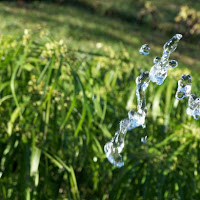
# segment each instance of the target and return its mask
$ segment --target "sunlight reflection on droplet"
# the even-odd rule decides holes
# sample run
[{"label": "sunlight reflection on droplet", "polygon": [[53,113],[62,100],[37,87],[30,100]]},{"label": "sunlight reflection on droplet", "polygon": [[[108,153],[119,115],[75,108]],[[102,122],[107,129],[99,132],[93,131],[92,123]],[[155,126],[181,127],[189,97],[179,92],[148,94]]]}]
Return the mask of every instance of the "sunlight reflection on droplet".
[{"label": "sunlight reflection on droplet", "polygon": [[96,156],[94,158],[93,156],[93,161],[96,162],[98,161],[96,160],[98,160]]},{"label": "sunlight reflection on droplet", "polygon": [[141,138],[141,142],[145,144],[146,142],[147,144],[147,138],[149,137],[146,136]]},{"label": "sunlight reflection on droplet", "polygon": [[93,95],[92,98],[93,101],[96,100],[96,95]]}]

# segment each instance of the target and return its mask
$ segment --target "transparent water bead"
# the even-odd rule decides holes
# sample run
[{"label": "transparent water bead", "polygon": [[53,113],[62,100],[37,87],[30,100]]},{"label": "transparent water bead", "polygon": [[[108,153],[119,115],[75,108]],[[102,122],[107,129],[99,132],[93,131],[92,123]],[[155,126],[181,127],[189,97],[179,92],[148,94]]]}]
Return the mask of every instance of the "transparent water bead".
[{"label": "transparent water bead", "polygon": [[145,121],[146,113],[144,111],[136,112],[132,110],[131,111],[130,110],[128,114],[129,120],[129,122],[128,131],[140,126],[145,126],[144,123],[145,125]]},{"label": "transparent water bead", "polygon": [[120,154],[124,147],[124,143],[125,133],[120,132],[122,131],[117,131],[111,141],[105,144],[104,149],[104,150],[109,161],[109,162],[118,167],[122,167],[124,164],[122,156]]},{"label": "transparent water bead", "polygon": [[168,69],[169,67],[174,68],[178,66],[178,65],[177,61],[173,60],[169,61],[170,54],[173,52],[174,52],[178,45],[179,40],[183,37],[182,36],[181,34],[176,34],[168,41],[164,44],[163,49],[163,53],[160,61],[156,62],[155,63],[155,64],[151,69],[149,74],[150,78],[151,81],[157,83],[155,84],[161,85],[164,81],[167,76]]},{"label": "transparent water bead", "polygon": [[161,61],[161,57],[158,56],[154,58],[153,63],[156,64]]},{"label": "transparent water bead", "polygon": [[139,51],[140,54],[143,55],[148,55],[150,52],[150,48],[148,44],[143,44],[145,45],[142,45]]},{"label": "transparent water bead", "polygon": [[192,79],[190,75],[182,75],[181,79],[178,82],[178,86],[177,91],[175,96],[177,100],[180,100],[186,97],[190,96],[191,90]]},{"label": "transparent water bead", "polygon": [[146,142],[147,144],[147,138],[149,137],[146,136],[141,138],[141,142],[145,144]]},{"label": "transparent water bead", "polygon": [[136,78],[136,91],[138,110],[139,111],[141,110],[146,112],[146,95],[145,97],[147,87],[148,87],[150,80],[149,76],[149,72],[146,71],[141,74],[141,75]]},{"label": "transparent water bead", "polygon": [[125,134],[127,131],[129,124],[130,120],[127,118],[120,121],[120,131]]},{"label": "transparent water bead", "polygon": [[149,72],[148,71],[144,71],[146,72],[142,72],[136,79],[136,82],[137,88],[144,88],[144,90],[146,90],[148,86],[150,81],[149,76]]},{"label": "transparent water bead", "polygon": [[115,134],[112,140],[111,140],[113,144],[113,147],[118,151],[116,152],[121,153],[122,149],[123,151],[124,145],[125,133],[122,133],[122,132],[118,130]]},{"label": "transparent water bead", "polygon": [[149,75],[151,81],[157,83],[155,84],[161,85],[164,81],[167,76],[168,68],[169,67],[165,66],[167,65],[161,62],[160,62],[156,64],[151,68]]},{"label": "transparent water bead", "polygon": [[96,100],[96,95],[93,95],[92,98],[93,101]]},{"label": "transparent water bead", "polygon": [[193,116],[194,119],[198,120],[200,116],[200,97],[195,96],[197,95],[192,94],[189,96],[188,107],[186,111],[187,114],[191,116]]},{"label": "transparent water bead", "polygon": [[170,53],[169,53],[165,51],[164,50],[161,58],[161,62],[164,64],[167,64],[170,56]]},{"label": "transparent water bead", "polygon": [[178,62],[175,60],[171,60],[168,62],[168,66],[172,68],[176,68],[178,66]]},{"label": "transparent water bead", "polygon": [[123,166],[124,166],[124,164],[122,156],[117,152],[115,148],[113,148],[113,143],[111,142],[107,142],[109,143],[106,143],[104,147],[104,151],[106,155],[109,162],[119,168]]},{"label": "transparent water bead", "polygon": [[174,52],[178,45],[178,43],[182,37],[182,35],[181,34],[177,34],[175,35],[168,41],[164,44],[164,48],[163,46],[165,52],[170,53]]}]

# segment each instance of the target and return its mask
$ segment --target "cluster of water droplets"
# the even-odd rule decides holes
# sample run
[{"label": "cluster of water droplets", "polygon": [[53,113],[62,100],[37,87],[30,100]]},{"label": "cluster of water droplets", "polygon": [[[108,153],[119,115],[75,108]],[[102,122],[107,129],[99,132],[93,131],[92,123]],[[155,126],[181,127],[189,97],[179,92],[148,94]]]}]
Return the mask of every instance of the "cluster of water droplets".
[{"label": "cluster of water droplets", "polygon": [[177,91],[175,96],[177,100],[180,100],[186,97],[189,97],[191,93],[191,87],[192,79],[190,75],[182,75],[181,79],[178,82],[178,86]]},{"label": "cluster of water droplets", "polygon": [[[148,88],[150,81],[154,82],[160,86],[164,81],[167,76],[168,68],[174,68],[178,66],[177,61],[173,60],[169,60],[170,54],[176,50],[179,41],[183,36],[180,34],[175,34],[169,41],[164,44],[162,57],[155,57],[153,61],[154,65],[148,73],[148,71],[141,73],[141,75],[136,78],[136,85],[137,107],[137,111],[132,110],[128,112],[128,117],[120,121],[120,125],[119,129],[115,134],[111,141],[105,144],[104,149],[109,162],[118,167],[122,167],[124,164],[123,159],[120,153],[121,153],[124,147],[125,136],[127,132],[137,127],[141,126],[145,129],[145,120],[147,111],[146,104],[146,89]],[[150,48],[148,44],[143,44],[139,51],[140,55],[148,55],[150,51]],[[141,143],[147,143],[147,136],[141,138]]]},{"label": "cluster of water droplets", "polygon": [[170,55],[173,51],[174,52],[178,45],[179,40],[183,37],[182,36],[181,34],[175,34],[170,40],[164,44],[162,57],[158,57],[154,58],[154,64],[155,64],[151,69],[149,74],[150,78],[151,81],[156,83],[159,85],[161,85],[164,81],[167,76],[168,69],[170,68],[174,68],[178,66],[178,62],[174,60],[169,60]]},{"label": "cluster of water droplets", "polygon": [[200,97],[198,97],[194,94],[191,94],[191,89],[192,79],[190,75],[182,75],[181,79],[178,82],[178,86],[177,91],[175,96],[177,100],[180,100],[186,97],[189,97],[188,102],[188,107],[186,111],[188,115],[193,116],[194,119],[198,120],[200,115]]}]

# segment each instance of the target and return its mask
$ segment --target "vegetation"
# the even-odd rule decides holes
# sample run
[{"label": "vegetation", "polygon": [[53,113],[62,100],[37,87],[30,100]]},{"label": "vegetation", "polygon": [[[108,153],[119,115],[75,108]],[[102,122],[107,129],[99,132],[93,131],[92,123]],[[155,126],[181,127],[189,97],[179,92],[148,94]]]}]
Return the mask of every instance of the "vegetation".
[{"label": "vegetation", "polygon": [[[186,114],[187,100],[175,101],[175,94],[178,82],[182,74],[192,74],[192,91],[198,95],[200,87],[199,66],[199,48],[197,43],[186,42],[182,39],[178,48],[172,57],[178,60],[179,64],[178,68],[170,70],[167,78],[162,86],[158,86],[151,83],[147,92],[147,101],[148,111],[145,129],[137,128],[127,134],[126,139],[126,144],[123,154],[125,161],[125,167],[118,169],[111,165],[106,158],[103,149],[104,144],[110,140],[119,126],[119,121],[127,116],[128,109],[136,109],[135,80],[142,70],[150,70],[154,56],[159,56],[162,51],[162,46],[172,35],[164,31],[160,32],[160,21],[156,29],[146,25],[148,21],[145,14],[142,20],[144,24],[114,17],[109,15],[72,4],[68,5],[46,4],[36,2],[22,8],[10,3],[0,3],[0,16],[2,20],[0,26],[0,117],[0,199],[12,200],[31,199],[85,200],[132,199],[138,200],[165,199],[198,200],[200,193],[200,169],[199,165],[200,151],[200,123]],[[151,48],[151,53],[148,57],[139,55],[138,50],[143,43],[148,43]],[[148,135],[148,141],[145,145],[140,142],[141,137]],[[147,5],[141,10],[137,10],[136,17],[145,12]],[[156,5],[156,10],[160,10],[162,5]],[[92,3],[88,1],[88,5],[92,7]]]},{"label": "vegetation", "polygon": [[195,10],[196,9],[192,9],[187,6],[182,6],[180,11],[177,17],[175,19],[177,23],[178,21],[179,26],[178,27],[179,29],[183,29],[183,30],[187,36],[198,35],[200,34],[200,12]]}]

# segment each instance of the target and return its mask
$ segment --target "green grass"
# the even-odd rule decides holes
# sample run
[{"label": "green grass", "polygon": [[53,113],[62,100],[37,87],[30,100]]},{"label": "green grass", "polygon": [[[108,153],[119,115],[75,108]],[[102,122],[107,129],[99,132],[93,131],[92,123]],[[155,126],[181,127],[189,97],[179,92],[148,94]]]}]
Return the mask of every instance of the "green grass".
[{"label": "green grass", "polygon": [[[146,129],[137,128],[127,134],[125,148],[122,154],[126,163],[123,168],[117,169],[109,163],[103,151],[104,144],[110,140],[119,126],[119,121],[127,116],[128,110],[136,108],[135,81],[141,69],[150,70],[154,56],[162,54],[162,46],[170,37],[163,32],[153,30],[149,27],[141,26],[110,17],[71,5],[65,6],[59,6],[55,4],[30,4],[27,9],[17,7],[12,4],[0,3],[0,18],[3,19],[0,25],[1,34],[0,39],[0,128],[0,199],[20,200],[39,199],[74,199],[96,200],[141,199],[189,199],[198,200],[200,192],[199,163],[200,153],[199,149],[200,137],[200,131],[199,122],[186,115],[187,99],[176,103],[175,98],[177,83],[183,73],[190,73],[193,78],[193,84],[192,91],[199,95],[199,48],[196,44],[185,42],[183,38],[175,53],[170,57],[177,59],[179,63],[178,68],[170,70],[167,78],[162,86],[158,86],[151,83],[147,92],[147,104],[148,110],[146,122]],[[143,43],[148,43],[152,49],[150,55],[146,57],[139,55],[138,50]],[[148,134],[148,144],[141,144],[140,138]],[[91,99],[95,94],[96,100]]]}]

